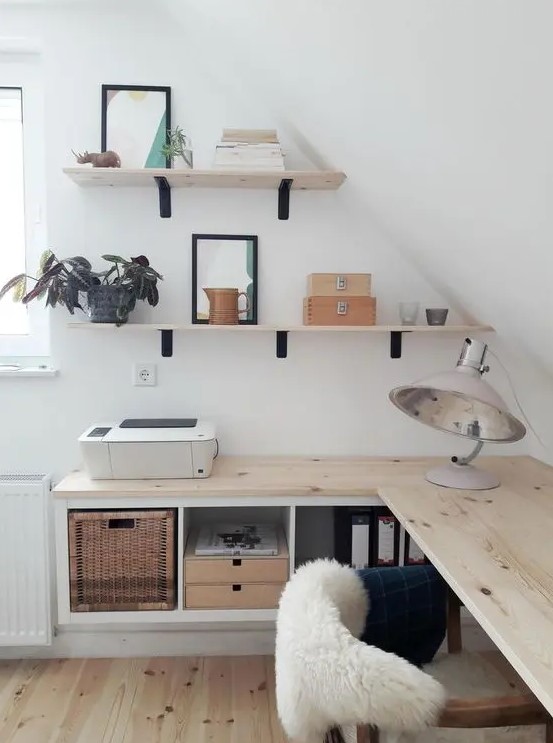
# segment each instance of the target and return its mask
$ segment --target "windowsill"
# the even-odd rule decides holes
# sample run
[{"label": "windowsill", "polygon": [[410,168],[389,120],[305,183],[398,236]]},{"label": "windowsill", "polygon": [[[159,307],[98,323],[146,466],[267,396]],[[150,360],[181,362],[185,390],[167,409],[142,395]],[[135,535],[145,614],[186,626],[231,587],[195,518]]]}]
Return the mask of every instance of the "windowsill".
[{"label": "windowsill", "polygon": [[0,378],[45,378],[54,377],[58,374],[58,370],[52,367],[44,366],[28,366],[18,365],[0,364]]}]

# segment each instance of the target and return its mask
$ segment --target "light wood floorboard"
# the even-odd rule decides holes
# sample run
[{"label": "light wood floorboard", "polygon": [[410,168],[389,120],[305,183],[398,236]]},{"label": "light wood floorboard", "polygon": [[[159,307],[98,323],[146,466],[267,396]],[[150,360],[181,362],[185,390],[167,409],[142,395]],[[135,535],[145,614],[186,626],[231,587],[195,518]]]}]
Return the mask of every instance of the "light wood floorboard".
[{"label": "light wood floorboard", "polygon": [[83,659],[0,661],[0,743],[287,743],[276,714],[274,688],[274,662],[271,656],[221,658]]}]

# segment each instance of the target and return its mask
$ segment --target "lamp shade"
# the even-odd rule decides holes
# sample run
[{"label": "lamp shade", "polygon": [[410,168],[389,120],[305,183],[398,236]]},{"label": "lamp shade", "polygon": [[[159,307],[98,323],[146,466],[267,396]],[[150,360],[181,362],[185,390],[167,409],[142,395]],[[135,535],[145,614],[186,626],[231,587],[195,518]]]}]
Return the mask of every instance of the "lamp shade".
[{"label": "lamp shade", "polygon": [[498,478],[492,473],[480,470],[470,464],[480,452],[484,442],[509,443],[522,439],[526,433],[526,428],[509,410],[504,400],[481,376],[490,369],[484,363],[487,350],[486,344],[467,337],[455,369],[434,374],[410,385],[396,388],[389,393],[389,398],[394,405],[410,417],[433,428],[477,441],[473,452],[469,456],[461,458],[453,457],[448,465],[435,467],[426,473],[426,479],[435,484],[446,487],[479,490],[494,488],[500,484]]},{"label": "lamp shade", "polygon": [[523,438],[526,432],[525,426],[514,416],[510,413],[504,400],[486,381],[482,379],[479,372],[471,367],[460,366],[455,369],[432,375],[410,385],[397,388],[391,391],[390,399],[398,408],[411,417],[434,428],[475,440],[487,442],[514,442]]}]

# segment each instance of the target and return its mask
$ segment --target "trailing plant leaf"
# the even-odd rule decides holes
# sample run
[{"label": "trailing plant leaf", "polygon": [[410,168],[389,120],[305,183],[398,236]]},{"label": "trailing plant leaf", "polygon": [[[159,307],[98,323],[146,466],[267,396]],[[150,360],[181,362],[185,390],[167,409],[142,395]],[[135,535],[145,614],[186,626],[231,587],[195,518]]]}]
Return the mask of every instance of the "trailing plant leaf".
[{"label": "trailing plant leaf", "polygon": [[131,258],[132,262],[139,264],[140,266],[147,267],[149,266],[149,261],[146,256],[142,255],[139,256]]},{"label": "trailing plant leaf", "polygon": [[156,279],[163,280],[163,276],[156,271],[150,267],[146,270],[146,275],[150,276],[151,278]]},{"label": "trailing plant leaf", "polygon": [[0,299],[6,295],[10,290],[17,286],[20,281],[25,278],[25,274],[22,273],[15,276],[6,283],[0,290]]},{"label": "trailing plant leaf", "polygon": [[26,281],[27,277],[23,274],[20,279],[15,286],[12,297],[14,302],[20,302],[25,294],[27,290],[26,289]]},{"label": "trailing plant leaf", "polygon": [[40,297],[48,289],[48,285],[46,283],[39,281],[32,290],[25,295],[22,299],[22,303],[26,305],[31,301]]},{"label": "trailing plant leaf", "polygon": [[52,285],[48,288],[47,295],[45,306],[48,307],[48,306],[55,307],[57,303],[57,297],[56,292],[53,285],[52,287]]},{"label": "trailing plant leaf", "polygon": [[150,284],[148,291],[148,301],[151,306],[157,306],[159,299],[159,292],[155,284]]},{"label": "trailing plant leaf", "polygon": [[58,263],[47,270],[39,279],[39,283],[47,281],[58,274],[62,272],[64,268],[63,264]]},{"label": "trailing plant leaf", "polygon": [[48,290],[48,285],[44,284],[46,285],[43,285],[38,294],[36,298],[39,299],[45,296]]},{"label": "trailing plant leaf", "polygon": [[68,276],[65,293],[66,301],[66,306],[72,315],[73,311],[78,304],[78,298],[80,282],[81,281],[75,271],[74,271]]},{"label": "trailing plant leaf", "polygon": [[102,255],[103,259],[109,262],[120,264],[127,265],[131,262],[129,261],[124,259],[120,256],[108,254]]},{"label": "trailing plant leaf", "polygon": [[137,299],[142,300],[146,299],[147,293],[147,289],[145,281],[143,276],[141,276],[140,275],[138,288],[136,292]]},{"label": "trailing plant leaf", "polygon": [[64,259],[63,262],[68,264],[74,268],[82,267],[88,271],[91,271],[92,267],[91,263],[85,258],[81,256],[75,256],[75,257]]},{"label": "trailing plant leaf", "polygon": [[67,279],[68,283],[74,283],[80,290],[85,291],[92,286],[94,277],[92,276],[90,272],[83,268],[82,266],[76,265],[70,273]]},{"label": "trailing plant leaf", "polygon": [[41,276],[50,269],[56,259],[55,254],[49,250],[45,250],[42,254],[40,258],[38,275]]}]

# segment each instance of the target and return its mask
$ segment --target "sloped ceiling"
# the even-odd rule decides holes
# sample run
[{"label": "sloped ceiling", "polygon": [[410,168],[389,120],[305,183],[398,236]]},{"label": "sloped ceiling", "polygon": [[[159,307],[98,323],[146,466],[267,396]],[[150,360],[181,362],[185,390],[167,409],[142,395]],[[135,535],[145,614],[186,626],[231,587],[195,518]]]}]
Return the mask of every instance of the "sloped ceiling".
[{"label": "sloped ceiling", "polygon": [[499,344],[531,359],[547,393],[546,403],[553,414],[553,88],[551,84],[553,5],[549,0],[349,0],[345,3],[334,0],[161,0],[180,23],[185,41],[194,51],[198,64],[207,65],[230,95],[247,95],[271,112],[284,138],[292,138],[319,166],[329,162],[348,173],[347,198],[358,213],[375,222],[446,298],[469,317],[495,325]]}]

